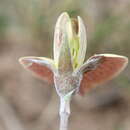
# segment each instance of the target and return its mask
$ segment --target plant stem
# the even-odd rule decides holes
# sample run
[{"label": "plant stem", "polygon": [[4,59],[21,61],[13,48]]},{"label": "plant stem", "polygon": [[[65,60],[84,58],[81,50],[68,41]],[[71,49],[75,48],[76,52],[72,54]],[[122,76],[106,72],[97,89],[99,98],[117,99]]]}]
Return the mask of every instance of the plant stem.
[{"label": "plant stem", "polygon": [[66,100],[65,99],[61,97],[60,100],[60,114],[59,112],[60,116],[60,130],[68,130],[68,121],[70,114],[70,102],[71,98],[70,98]]}]

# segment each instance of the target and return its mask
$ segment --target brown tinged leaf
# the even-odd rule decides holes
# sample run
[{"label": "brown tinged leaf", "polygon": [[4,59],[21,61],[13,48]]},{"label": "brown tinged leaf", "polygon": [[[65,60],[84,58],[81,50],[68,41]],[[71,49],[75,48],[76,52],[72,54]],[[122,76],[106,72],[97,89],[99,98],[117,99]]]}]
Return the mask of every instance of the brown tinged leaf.
[{"label": "brown tinged leaf", "polygon": [[91,89],[104,83],[109,80],[110,80],[118,75],[126,66],[128,62],[128,58],[127,57],[113,54],[97,54],[99,55],[95,55],[89,58],[91,59],[95,59],[101,57],[103,57],[103,59],[99,65],[93,70],[86,72],[83,74],[83,78],[80,85],[80,90],[79,90],[81,95],[83,95],[87,92],[91,90]]},{"label": "brown tinged leaf", "polygon": [[54,80],[53,82],[53,73],[55,66],[54,68],[53,60],[41,57],[23,57],[19,59],[19,61],[24,67],[26,69],[30,71],[38,77],[46,82],[50,84],[53,84]]}]

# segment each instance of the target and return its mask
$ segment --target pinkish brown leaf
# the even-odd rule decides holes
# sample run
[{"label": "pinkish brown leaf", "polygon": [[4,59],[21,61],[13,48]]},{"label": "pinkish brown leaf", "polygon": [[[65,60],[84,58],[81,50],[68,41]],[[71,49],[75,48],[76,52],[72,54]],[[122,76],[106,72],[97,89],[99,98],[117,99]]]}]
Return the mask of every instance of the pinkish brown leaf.
[{"label": "pinkish brown leaf", "polygon": [[25,68],[30,71],[41,79],[42,79],[48,83],[52,84],[54,82],[53,79],[53,73],[54,65],[52,60],[46,58],[40,57],[22,57],[24,58],[20,58],[19,62],[20,60],[20,62],[24,67]]},{"label": "pinkish brown leaf", "polygon": [[104,83],[109,80],[110,80],[118,75],[126,66],[128,62],[128,59],[126,57],[112,54],[97,54],[99,55],[95,55],[90,58],[91,59],[95,59],[101,57],[102,57],[102,61],[101,64],[100,64],[93,70],[86,72],[83,74],[83,78],[81,82],[80,90],[80,94],[83,95],[87,92],[93,88],[95,88],[95,87]]}]

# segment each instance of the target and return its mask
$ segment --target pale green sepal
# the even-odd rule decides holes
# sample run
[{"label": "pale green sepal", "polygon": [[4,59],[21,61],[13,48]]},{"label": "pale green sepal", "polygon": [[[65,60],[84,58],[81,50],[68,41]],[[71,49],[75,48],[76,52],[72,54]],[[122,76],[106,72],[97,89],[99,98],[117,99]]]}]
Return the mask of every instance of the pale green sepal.
[{"label": "pale green sepal", "polygon": [[77,55],[78,66],[82,65],[84,61],[86,52],[87,45],[86,30],[82,19],[78,16],[78,23],[79,27],[78,30],[79,44],[78,57]]},{"label": "pale green sepal", "polygon": [[72,62],[71,58],[70,49],[68,44],[69,40],[68,42],[68,37],[66,33],[64,33],[62,46],[61,47],[60,51],[59,55],[60,53],[58,60],[58,72],[61,73],[65,73],[63,74],[73,72]]},{"label": "pale green sepal", "polygon": [[70,20],[69,15],[65,12],[61,14],[58,19],[56,23],[54,35],[54,60],[57,66],[60,51],[64,38],[64,34],[66,31],[66,27],[68,26],[66,26],[69,20]]}]

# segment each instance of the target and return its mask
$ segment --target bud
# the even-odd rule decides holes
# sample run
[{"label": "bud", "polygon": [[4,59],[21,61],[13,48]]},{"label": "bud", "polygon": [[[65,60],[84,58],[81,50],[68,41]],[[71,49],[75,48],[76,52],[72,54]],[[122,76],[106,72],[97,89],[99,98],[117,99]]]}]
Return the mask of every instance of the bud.
[{"label": "bud", "polygon": [[72,96],[78,92],[82,95],[99,85],[108,81],[115,77],[125,68],[128,63],[128,57],[112,54],[97,54],[91,57],[85,62],[84,62],[86,50],[87,43],[86,40],[86,34],[85,27],[82,20],[79,16],[75,19],[71,19],[67,13],[62,13],[59,17],[56,24],[54,38],[54,60],[43,57],[24,57],[20,58],[20,62],[24,67],[25,68],[44,80],[45,81],[49,82],[55,85],[56,91],[60,98],[60,115],[61,119],[60,130],[63,129],[67,129],[68,118],[70,113],[70,103]]},{"label": "bud", "polygon": [[66,100],[67,99],[71,97],[71,95],[79,91],[82,95],[99,85],[114,78],[115,77],[125,68],[128,63],[128,57],[112,54],[97,54],[91,57],[85,62],[84,62],[86,50],[87,43],[86,40],[86,33],[84,24],[82,20],[79,16],[76,18],[70,18],[68,14],[66,13],[62,13],[59,17],[56,24],[54,36],[54,60],[43,57],[24,57],[20,58],[20,62],[24,67],[25,68],[44,80],[53,84],[54,83],[57,91],[60,96],[64,96]]},{"label": "bud", "polygon": [[56,24],[54,38],[54,60],[57,67],[61,69],[58,71],[67,72],[71,72],[75,69],[79,67],[83,64],[85,58],[86,48],[86,34],[85,27],[82,20],[79,16],[75,19],[71,19],[67,13],[64,13],[59,16],[59,17]]}]

